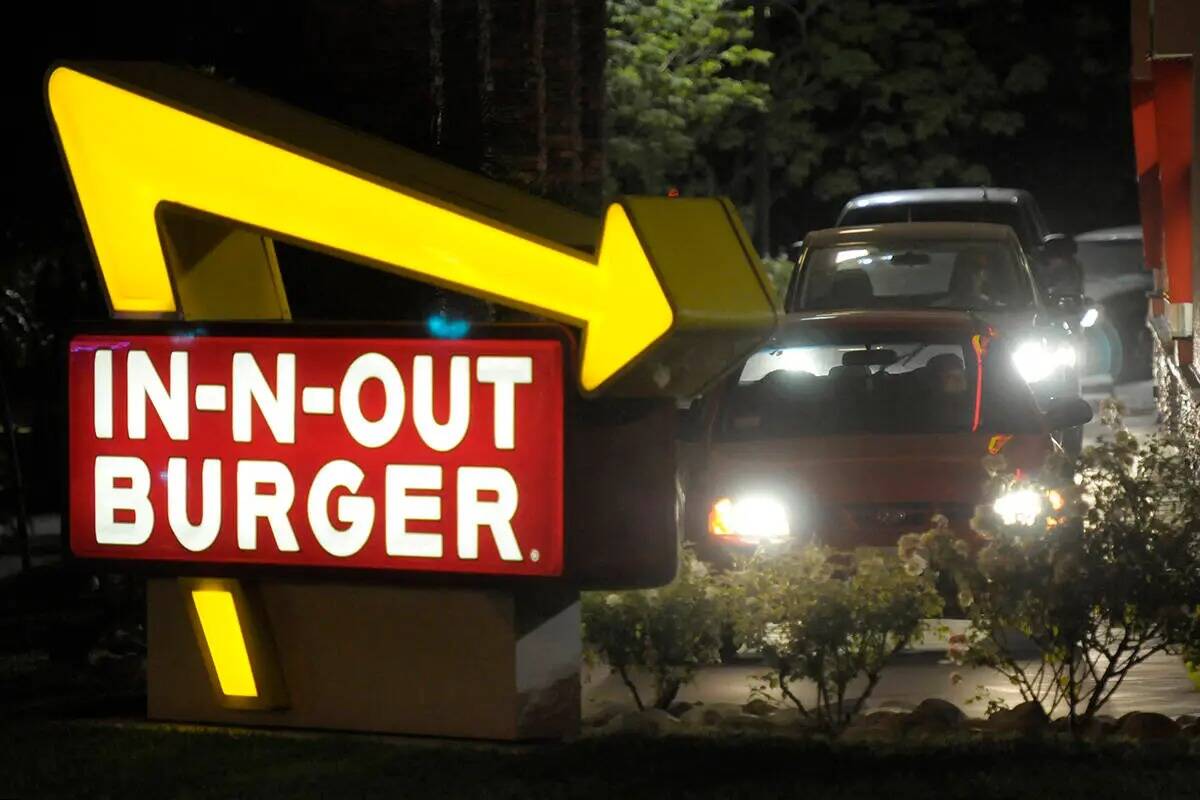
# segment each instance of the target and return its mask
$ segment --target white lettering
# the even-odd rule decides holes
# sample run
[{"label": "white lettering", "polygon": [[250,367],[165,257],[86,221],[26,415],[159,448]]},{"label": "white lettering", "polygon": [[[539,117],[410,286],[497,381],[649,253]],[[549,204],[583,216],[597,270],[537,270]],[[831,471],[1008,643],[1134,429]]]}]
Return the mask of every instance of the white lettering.
[{"label": "white lettering", "polygon": [[235,442],[252,442],[252,421],[251,400],[258,407],[277,444],[291,444],[295,442],[295,355],[290,353],[279,353],[276,359],[276,390],[272,391],[253,354],[241,352],[233,354],[232,373],[232,422],[233,438]]},{"label": "white lettering", "polygon": [[[400,374],[391,360],[379,353],[366,353],[355,359],[347,370],[340,387],[339,398],[340,411],[348,431],[357,442],[366,447],[377,448],[387,444],[396,434],[401,424],[405,408],[405,396],[404,387]],[[366,420],[360,408],[361,390],[365,381],[375,379],[382,383],[385,394],[385,409],[380,419],[374,421]]]},{"label": "white lettering", "polygon": [[113,434],[113,396],[112,373],[112,350],[96,350],[94,357],[94,427],[96,439],[111,439]]},{"label": "white lettering", "polygon": [[440,491],[442,487],[442,470],[441,466],[421,465],[388,465],[385,470],[385,496],[386,500],[385,527],[386,553],[391,556],[430,558],[440,558],[443,554],[443,537],[441,533],[416,533],[408,531],[407,525],[410,520],[436,521],[441,519],[441,499],[436,495],[409,495],[408,490]]},{"label": "white lettering", "polygon": [[169,375],[170,391],[166,389],[146,351],[129,351],[127,362],[127,422],[129,439],[146,439],[146,401],[150,402],[171,439],[177,441],[186,441],[188,437],[188,354],[184,352],[171,352],[169,362]]},{"label": "white lettering", "polygon": [[514,448],[515,434],[515,384],[532,384],[532,359],[528,357],[513,357],[483,356],[478,358],[476,368],[476,375],[478,382],[494,384],[494,444],[497,449],[510,450]]},{"label": "white lettering", "polygon": [[[154,526],[154,510],[149,500],[150,474],[147,465],[140,458],[117,456],[98,456],[95,461],[95,535],[98,544],[133,546],[141,545],[148,541]],[[116,521],[117,510],[133,512],[133,521]],[[116,486],[118,479],[130,485],[121,487]]]},{"label": "white lettering", "polygon": [[201,468],[201,514],[199,524],[193,525],[190,521],[187,510],[188,484],[187,458],[168,458],[167,475],[167,500],[168,522],[176,538],[183,547],[192,552],[202,552],[212,545],[220,529],[221,517],[221,463],[219,459],[204,459]]},{"label": "white lettering", "polygon": [[[518,506],[518,490],[512,475],[504,468],[484,467],[460,467],[457,474],[457,549],[460,559],[478,559],[479,527],[489,526],[502,561],[522,561],[522,555],[510,523]],[[499,496],[493,501],[480,500],[479,495],[482,491],[493,491]]]},{"label": "white lettering", "polygon": [[419,434],[426,445],[439,452],[447,452],[458,446],[466,434],[470,418],[470,359],[466,356],[453,356],[450,361],[449,413],[447,422],[443,424],[434,420],[433,403],[433,357],[426,355],[417,355],[413,363],[413,419]]},{"label": "white lettering", "polygon": [[[364,478],[364,472],[355,464],[346,460],[335,460],[324,465],[317,473],[310,488],[307,505],[310,527],[319,544],[329,554],[338,557],[354,556],[365,544],[374,525],[375,513],[374,501],[368,497],[355,496]],[[353,494],[340,497],[337,502],[337,515],[340,522],[348,526],[344,529],[335,528],[328,517],[328,500],[334,489],[343,486]]]},{"label": "white lettering", "polygon": [[[236,481],[237,507],[237,536],[239,550],[254,550],[257,546],[257,523],[259,518],[266,519],[274,537],[278,549],[283,552],[295,552],[300,549],[287,515],[293,503],[295,492],[294,480],[286,465],[275,461],[239,461],[237,469]],[[258,484],[268,483],[274,485],[274,494],[258,494]]]}]

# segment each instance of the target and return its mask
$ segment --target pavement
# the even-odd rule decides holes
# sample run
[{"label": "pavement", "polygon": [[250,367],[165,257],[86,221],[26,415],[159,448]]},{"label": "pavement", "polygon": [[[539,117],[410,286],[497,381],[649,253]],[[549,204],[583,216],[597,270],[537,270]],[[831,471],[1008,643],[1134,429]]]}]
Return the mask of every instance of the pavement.
[{"label": "pavement", "polygon": [[[909,708],[932,696],[959,704],[970,716],[984,716],[988,698],[1003,701],[1010,707],[1021,701],[1017,689],[995,671],[979,668],[967,669],[954,665],[946,656],[948,636],[965,629],[965,620],[935,620],[932,626],[936,631],[892,660],[868,702],[866,708]],[[1156,712],[1171,715],[1200,714],[1200,695],[1178,656],[1156,655],[1134,669],[1106,706],[1104,712],[1116,716],[1135,710]],[[703,668],[694,683],[681,690],[678,700],[692,702],[745,704],[755,677],[766,671],[762,663],[751,660],[742,663]],[[1113,386],[1110,380],[1092,380],[1085,387],[1084,396],[1097,410],[1104,399],[1117,399],[1125,408],[1124,423],[1136,435],[1149,435],[1157,429],[1157,416],[1151,380]],[[583,690],[585,716],[611,704],[633,703],[620,680],[601,665],[586,669]],[[1097,419],[1085,427],[1085,445],[1112,433]],[[802,685],[797,692],[803,702],[811,704],[816,697],[813,685]],[[862,684],[852,685],[849,694],[855,697]]]}]

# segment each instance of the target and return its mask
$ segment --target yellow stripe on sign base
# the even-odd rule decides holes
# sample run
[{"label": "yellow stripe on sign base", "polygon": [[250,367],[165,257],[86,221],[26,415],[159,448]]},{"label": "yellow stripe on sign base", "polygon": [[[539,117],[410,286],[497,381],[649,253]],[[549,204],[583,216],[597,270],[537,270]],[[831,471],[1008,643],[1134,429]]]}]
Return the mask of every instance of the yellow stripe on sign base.
[{"label": "yellow stripe on sign base", "polygon": [[194,589],[191,595],[208,650],[217,674],[221,692],[230,697],[258,697],[258,692],[248,650],[232,593],[223,589]]}]

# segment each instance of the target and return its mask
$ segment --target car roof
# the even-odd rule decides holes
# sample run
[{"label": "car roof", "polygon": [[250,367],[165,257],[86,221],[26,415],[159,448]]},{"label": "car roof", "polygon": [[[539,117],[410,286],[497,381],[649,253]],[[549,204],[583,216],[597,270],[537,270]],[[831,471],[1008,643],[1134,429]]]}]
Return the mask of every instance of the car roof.
[{"label": "car roof", "polygon": [[1140,225],[1128,225],[1094,230],[1082,233],[1074,237],[1077,242],[1097,242],[1101,243],[1110,242],[1124,242],[1141,241],[1143,237],[1143,232]]},{"label": "car roof", "polygon": [[963,336],[986,331],[989,327],[987,323],[970,312],[940,309],[850,309],[844,310],[791,312],[783,316],[771,344],[776,346],[805,338],[814,331],[889,331],[938,332]]},{"label": "car roof", "polygon": [[997,187],[957,187],[896,190],[860,195],[850,200],[845,206],[843,211],[878,205],[934,203],[1017,203],[1026,202],[1032,197],[1026,190]]},{"label": "car roof", "polygon": [[840,227],[813,231],[806,235],[804,241],[805,247],[825,247],[846,244],[857,244],[887,241],[919,241],[940,240],[963,241],[1016,241],[1016,234],[1009,226],[989,223],[965,222],[914,222]]}]

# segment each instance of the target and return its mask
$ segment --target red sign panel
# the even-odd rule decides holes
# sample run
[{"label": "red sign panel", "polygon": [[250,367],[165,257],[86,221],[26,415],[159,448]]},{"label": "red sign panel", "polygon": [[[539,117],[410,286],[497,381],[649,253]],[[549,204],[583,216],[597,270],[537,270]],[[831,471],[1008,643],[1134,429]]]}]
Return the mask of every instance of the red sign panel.
[{"label": "red sign panel", "polygon": [[69,527],[72,553],[87,558],[548,576],[562,573],[563,358],[561,342],[553,340],[456,340],[134,335],[80,335],[71,340],[69,356]]}]

